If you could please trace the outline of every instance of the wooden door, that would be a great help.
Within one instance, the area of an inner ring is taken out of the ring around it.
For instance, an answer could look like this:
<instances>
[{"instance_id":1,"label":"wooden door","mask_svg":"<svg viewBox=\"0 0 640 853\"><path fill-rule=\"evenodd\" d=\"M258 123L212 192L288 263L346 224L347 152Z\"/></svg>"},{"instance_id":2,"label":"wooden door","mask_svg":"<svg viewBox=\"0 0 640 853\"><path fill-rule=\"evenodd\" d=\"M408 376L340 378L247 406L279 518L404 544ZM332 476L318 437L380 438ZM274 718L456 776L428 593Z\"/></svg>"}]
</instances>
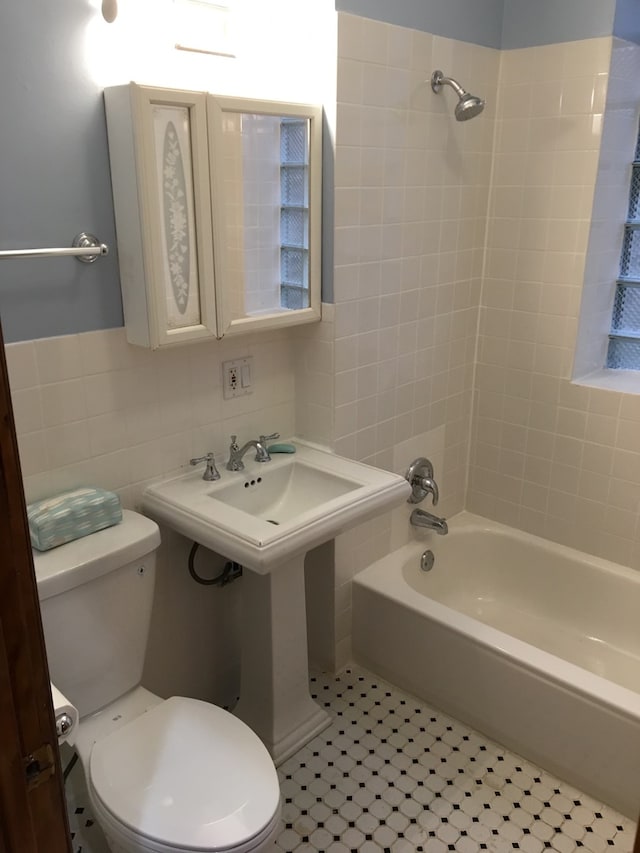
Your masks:
<instances>
[{"instance_id":1,"label":"wooden door","mask_svg":"<svg viewBox=\"0 0 640 853\"><path fill-rule=\"evenodd\" d=\"M45 650L27 521L1 328L0 329L0 853L70 853L71 848Z\"/></svg>"}]
</instances>

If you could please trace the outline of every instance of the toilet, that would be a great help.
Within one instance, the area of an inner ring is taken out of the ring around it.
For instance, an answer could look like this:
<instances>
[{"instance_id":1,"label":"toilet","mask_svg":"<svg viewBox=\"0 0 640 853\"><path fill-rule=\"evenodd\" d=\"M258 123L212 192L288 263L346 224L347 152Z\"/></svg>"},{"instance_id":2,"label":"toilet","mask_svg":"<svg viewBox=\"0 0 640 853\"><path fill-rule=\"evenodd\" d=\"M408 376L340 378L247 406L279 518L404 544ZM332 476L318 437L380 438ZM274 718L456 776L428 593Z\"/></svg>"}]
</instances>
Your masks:
<instances>
[{"instance_id":1,"label":"toilet","mask_svg":"<svg viewBox=\"0 0 640 853\"><path fill-rule=\"evenodd\" d=\"M247 853L269 849L277 833L280 814L280 795L276 771L268 751L251 729L227 711L206 702L182 697L160 698L140 685L151 614L155 575L155 552L160 543L159 529L152 520L125 509L122 523L46 552L33 552L51 680L79 710L80 721L75 733L75 746L84 769L92 809L114 853L165 853L223 851Z\"/></svg>"}]
</instances>

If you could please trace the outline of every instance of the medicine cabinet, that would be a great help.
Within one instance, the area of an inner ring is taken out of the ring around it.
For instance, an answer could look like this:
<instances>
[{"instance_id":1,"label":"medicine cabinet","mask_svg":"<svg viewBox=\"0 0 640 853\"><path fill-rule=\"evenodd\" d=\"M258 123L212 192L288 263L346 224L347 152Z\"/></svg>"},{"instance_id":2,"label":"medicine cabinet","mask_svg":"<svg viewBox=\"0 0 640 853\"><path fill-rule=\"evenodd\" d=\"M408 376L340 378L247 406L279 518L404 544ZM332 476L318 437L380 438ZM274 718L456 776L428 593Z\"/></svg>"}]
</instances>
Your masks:
<instances>
[{"instance_id":1,"label":"medicine cabinet","mask_svg":"<svg viewBox=\"0 0 640 853\"><path fill-rule=\"evenodd\" d=\"M320 320L322 111L318 106L223 97L206 93L154 88L132 84L105 89L105 100L120 272L127 337L130 343L153 348Z\"/></svg>"}]
</instances>

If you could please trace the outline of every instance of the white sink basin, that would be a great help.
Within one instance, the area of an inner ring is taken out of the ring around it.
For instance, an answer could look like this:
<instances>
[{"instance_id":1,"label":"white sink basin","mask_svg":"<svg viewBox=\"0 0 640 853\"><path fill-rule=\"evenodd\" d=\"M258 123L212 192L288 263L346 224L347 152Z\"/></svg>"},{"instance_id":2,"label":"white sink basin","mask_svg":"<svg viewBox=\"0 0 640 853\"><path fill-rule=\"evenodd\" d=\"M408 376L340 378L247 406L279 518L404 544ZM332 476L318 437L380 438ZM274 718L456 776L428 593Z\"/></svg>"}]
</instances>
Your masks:
<instances>
[{"instance_id":1,"label":"white sink basin","mask_svg":"<svg viewBox=\"0 0 640 853\"><path fill-rule=\"evenodd\" d=\"M245 456L245 471L231 472L221 469L222 479L213 483L202 480L202 471L195 471L183 476L155 484L147 488L143 496L143 507L148 514L203 545L260 573L268 573L280 563L334 537L340 532L406 500L411 489L403 477L334 455L297 441L295 454L274 454L270 463L255 463L251 449Z\"/></svg>"},{"instance_id":2,"label":"white sink basin","mask_svg":"<svg viewBox=\"0 0 640 853\"><path fill-rule=\"evenodd\" d=\"M253 472L250 479L244 478L223 486L213 494L212 498L272 524L280 525L294 520L301 515L343 496L359 487L359 483L313 467L294 457L285 464L268 469L262 468Z\"/></svg>"}]
</instances>

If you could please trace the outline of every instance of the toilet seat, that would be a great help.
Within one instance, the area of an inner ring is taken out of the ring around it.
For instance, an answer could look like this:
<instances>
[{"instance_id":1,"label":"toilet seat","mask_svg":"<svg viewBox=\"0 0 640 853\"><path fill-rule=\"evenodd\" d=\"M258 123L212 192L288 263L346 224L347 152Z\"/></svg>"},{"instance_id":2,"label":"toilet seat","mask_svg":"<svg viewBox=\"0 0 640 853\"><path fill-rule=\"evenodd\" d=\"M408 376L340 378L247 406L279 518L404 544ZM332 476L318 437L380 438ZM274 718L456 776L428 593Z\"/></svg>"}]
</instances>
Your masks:
<instances>
[{"instance_id":1,"label":"toilet seat","mask_svg":"<svg viewBox=\"0 0 640 853\"><path fill-rule=\"evenodd\" d=\"M204 853L204 851L193 851L182 847L170 846L141 835L127 828L124 824L120 823L109 813L102 806L89 784L89 798L93 808L94 814L103 831L108 842L109 849L114 853ZM255 853L270 850L280 829L280 809L278 809L271 822L258 834L245 843L232 848L220 849L215 853Z\"/></svg>"},{"instance_id":2,"label":"toilet seat","mask_svg":"<svg viewBox=\"0 0 640 853\"><path fill-rule=\"evenodd\" d=\"M90 755L89 768L91 791L109 824L120 828L120 834L140 841L140 849L209 851L218 850L251 850L276 827L279 816L279 789L276 771L268 751L250 728L227 712L209 703L173 696L95 743Z\"/></svg>"}]
</instances>

